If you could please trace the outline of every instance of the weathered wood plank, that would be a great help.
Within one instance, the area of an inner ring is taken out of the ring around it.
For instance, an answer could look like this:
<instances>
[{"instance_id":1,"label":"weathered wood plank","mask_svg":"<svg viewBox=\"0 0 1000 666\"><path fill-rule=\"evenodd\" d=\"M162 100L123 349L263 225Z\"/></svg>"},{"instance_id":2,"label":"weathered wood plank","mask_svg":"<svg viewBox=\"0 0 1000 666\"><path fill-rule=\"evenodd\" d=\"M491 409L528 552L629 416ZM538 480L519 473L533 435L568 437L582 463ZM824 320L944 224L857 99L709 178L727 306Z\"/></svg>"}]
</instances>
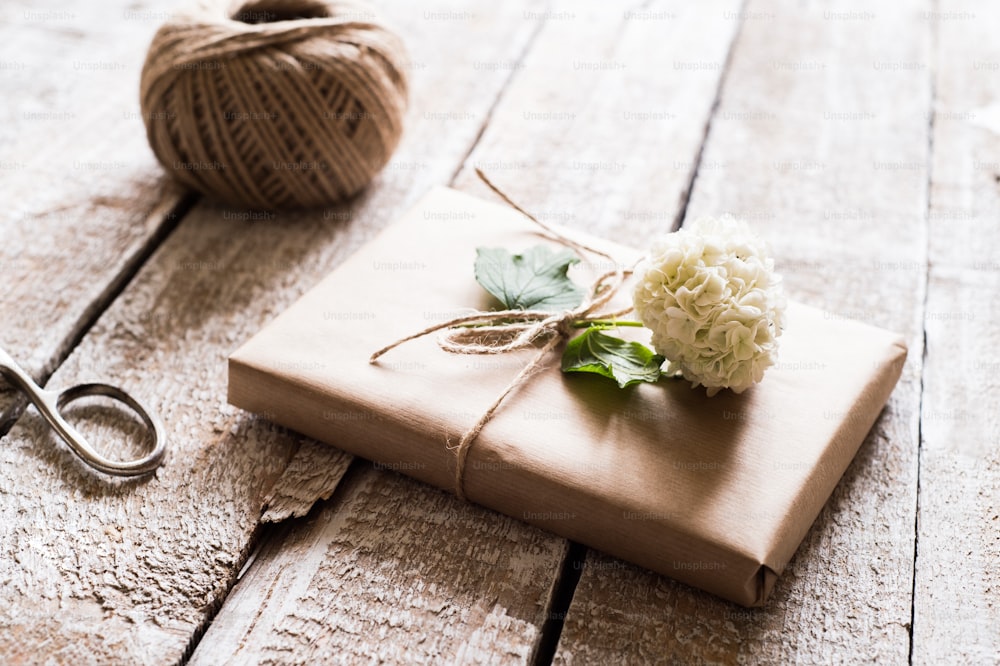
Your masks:
<instances>
[{"instance_id":1,"label":"weathered wood plank","mask_svg":"<svg viewBox=\"0 0 1000 666\"><path fill-rule=\"evenodd\" d=\"M226 355L433 185L448 181L470 148L509 72L473 67L474 62L511 61L521 51L536 25L522 16L523 5L483 6L472 13L441 2L414 10L407 2L384 3L401 25L412 52L413 113L397 156L373 186L347 206L313 214L276 215L203 204L186 217L51 378L53 386L100 378L124 385L161 414L171 443L167 461L152 479L119 483L90 475L51 437L30 410L9 433L0 452L1 524L0 661L23 659L28 645L32 658L105 663L160 663L180 660L231 587L256 531L263 503L298 446L298 437L225 405ZM511 520L504 539L515 533L522 542L557 551L560 543ZM87 425L95 441L106 441L116 434L115 419L98 413ZM440 48L446 42L469 58L468 67L455 67L453 50ZM492 627L489 617L464 617L468 627ZM344 469L340 455L329 448L328 465ZM537 597L542 598L549 581L541 580ZM89 274L77 270L75 279L86 283ZM557 564L560 553L552 551L547 560ZM474 542L488 551L490 540Z\"/></svg>"},{"instance_id":2,"label":"weathered wood plank","mask_svg":"<svg viewBox=\"0 0 1000 666\"><path fill-rule=\"evenodd\" d=\"M4 323L0 343L35 379L45 378L68 352L76 335L90 322L109 297L135 270L134 262L157 243L157 232L170 227L167 217L180 200L180 191L168 185L146 144L135 86L146 47L157 22L143 19L148 5L114 0L99 7L85 6L72 0L59 0L39 5L29 2L6 4L0 12L0 186L4 212L0 219L0 278L3 284L0 315ZM22 405L0 385L0 434L5 432Z\"/></svg>"},{"instance_id":3,"label":"weathered wood plank","mask_svg":"<svg viewBox=\"0 0 1000 666\"><path fill-rule=\"evenodd\" d=\"M316 501L328 499L334 492L352 460L351 456L331 453L329 445L304 437L290 462L279 479L270 490L264 502L264 512L260 520L266 523L274 523L306 515Z\"/></svg>"},{"instance_id":4,"label":"weathered wood plank","mask_svg":"<svg viewBox=\"0 0 1000 666\"><path fill-rule=\"evenodd\" d=\"M748 219L771 243L791 297L826 308L833 316L861 319L905 333L912 348L902 378L888 406L781 579L767 607L748 611L598 554L589 553L564 627L556 663L592 663L658 661L682 663L829 663L849 659L904 664L908 658L913 560L926 226L930 30L921 15L929 3L906 2L871 10L850 2L806 6L788 1L749 2L694 186L688 217L731 211Z\"/></svg>"},{"instance_id":5,"label":"weathered wood plank","mask_svg":"<svg viewBox=\"0 0 1000 666\"><path fill-rule=\"evenodd\" d=\"M390 472L376 472L365 463L344 481L332 501L283 533L284 539L270 540L233 591L192 658L191 664L212 664L230 660L240 663L319 663L334 660L340 663L439 663L443 660L478 663L525 663L530 657L539 631L546 595L535 592L535 586L547 591L557 571L565 542L541 537L502 515L454 499L451 495Z\"/></svg>"},{"instance_id":6,"label":"weathered wood plank","mask_svg":"<svg viewBox=\"0 0 1000 666\"><path fill-rule=\"evenodd\" d=\"M497 61L516 73L476 148L456 181L461 188L475 190L480 186L468 166L479 165L546 219L614 236L625 227L670 227L689 181L718 84L719 68L673 75L672 62L684 57L717 62L724 60L736 23L724 15L737 9L739 3L723 0L694 13L673 2L668 9L685 17L665 32L663 22L623 22L621 11L598 2L559 2L542 15L534 10L524 13L527 20L548 19L524 61ZM464 536L469 517L491 532L498 523L512 534L522 534L523 525L414 484L398 482L387 497L362 504L354 500L321 504L304 529L291 532L283 545L269 544L218 614L193 657L193 663L212 663L229 654L244 662L266 661L276 654L299 654L303 640L319 646L310 656L345 654L390 660L423 661L525 662L532 655L542 625L549 614L548 594L568 544L531 529L532 539L490 545L491 558L503 563L514 557L507 549L534 550L528 561L499 565L504 579L519 578L521 601L450 584L449 590L469 612L508 623L507 616L523 618L495 637L487 650L480 631L471 637L448 616L424 617L420 630L436 640L415 640L409 618L401 627L386 627L378 615L410 618L409 598L426 598L424 579L447 567L460 580L478 575L478 561L465 562L467 552L483 551L482 536ZM345 586L336 579L344 572L344 540L357 550L374 539L379 543L377 590L386 586L381 577L389 575L402 603L358 606L354 597L367 598L368 577ZM428 556L411 549L409 533L423 533L423 512L441 512L460 517L457 525L435 525L434 538L450 544L453 556L438 553ZM589 159L608 163L632 160L626 169L571 168L581 146L599 146L607 150L591 153ZM394 546L377 522L395 512L400 545ZM645 82L654 82L661 97L670 91L671 105L651 105ZM375 471L364 471L351 484L386 484ZM651 175L644 167L665 158L670 170ZM347 630L375 637L371 641L344 635ZM487 578L491 587L501 586L494 570ZM419 576L398 578L397 570L419 572ZM625 121L627 113L643 114L641 120ZM273 595L271 589L290 589L288 595ZM404 512L395 509L399 504L415 507ZM566 190L557 192L550 176ZM349 608L353 623L344 618Z\"/></svg>"},{"instance_id":7,"label":"weathered wood plank","mask_svg":"<svg viewBox=\"0 0 1000 666\"><path fill-rule=\"evenodd\" d=\"M927 341L922 413L918 531L914 608L913 664L993 663L1000 653L1000 578L995 564L1000 560L1000 404L996 390L1000 385L1000 306L995 295L1000 285L1000 236L996 224L1000 211L1000 48L994 30L1000 22L1000 7L980 2L942 2L935 9L933 28L937 29L935 83L937 96L934 130L930 223L930 272L925 326Z\"/></svg>"},{"instance_id":8,"label":"weathered wood plank","mask_svg":"<svg viewBox=\"0 0 1000 666\"><path fill-rule=\"evenodd\" d=\"M60 1L6 5L0 15L0 187L5 214L0 219L0 274L4 283L0 311L4 323L1 343L34 378L45 379L69 351L73 343L174 222L168 218L183 196L164 179L145 143L135 87L142 56L158 21L148 21L147 4L112 1L97 7ZM64 528L75 512L65 506L78 497L70 481L59 496L40 491L39 477L61 478L56 470L37 473L45 455L52 456L52 438L40 432L32 445L16 445L13 437L4 437L0 449L0 544L4 572L0 577L0 660L9 663L34 663L45 653L55 659L91 661L94 656L85 643L74 644L73 635L82 624L92 626L103 618L102 599L93 598L72 608L63 602L74 595L73 580L103 553L91 549L71 558L66 535L94 527L86 512L70 531ZM24 403L9 391L0 391L0 434L5 433ZM52 572L56 562L72 574L58 589L38 584ZM106 539L122 541L114 524L125 517L116 516L99 527ZM109 640L116 644L115 631L131 620L108 619ZM28 607L35 617L26 625L16 617ZM58 626L69 628L63 641L51 642ZM130 589L127 573L118 594L143 594ZM134 558L125 557L112 564L126 571Z\"/></svg>"},{"instance_id":9,"label":"weathered wood plank","mask_svg":"<svg viewBox=\"0 0 1000 666\"><path fill-rule=\"evenodd\" d=\"M736 26L740 1L714 0L696 5L680 2L652 2L638 9L596 2L556 2L549 10L549 20L536 47L528 55L472 156L456 180L457 187L491 200L497 199L479 180L471 167L480 167L520 204L542 219L617 239L641 238L648 233L672 229L683 206Z\"/></svg>"}]
</instances>

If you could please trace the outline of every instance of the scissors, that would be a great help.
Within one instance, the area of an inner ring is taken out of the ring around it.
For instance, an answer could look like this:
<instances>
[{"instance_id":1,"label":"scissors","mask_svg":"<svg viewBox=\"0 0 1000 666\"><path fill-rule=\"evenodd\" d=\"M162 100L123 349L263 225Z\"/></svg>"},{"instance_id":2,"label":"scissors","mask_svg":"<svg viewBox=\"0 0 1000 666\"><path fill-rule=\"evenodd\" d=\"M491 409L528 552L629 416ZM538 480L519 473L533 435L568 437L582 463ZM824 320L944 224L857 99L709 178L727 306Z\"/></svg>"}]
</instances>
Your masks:
<instances>
[{"instance_id":1,"label":"scissors","mask_svg":"<svg viewBox=\"0 0 1000 666\"><path fill-rule=\"evenodd\" d=\"M72 386L61 391L51 391L40 388L18 364L0 347L0 374L27 396L48 423L85 464L94 469L110 475L129 477L143 475L154 471L162 462L167 447L162 425L156 417L151 415L137 400L120 388L102 383L89 383ZM78 431L63 418L60 412L67 404L86 396L104 396L125 404L137 414L153 437L153 450L145 457L128 461L118 461L107 458L95 450Z\"/></svg>"}]
</instances>

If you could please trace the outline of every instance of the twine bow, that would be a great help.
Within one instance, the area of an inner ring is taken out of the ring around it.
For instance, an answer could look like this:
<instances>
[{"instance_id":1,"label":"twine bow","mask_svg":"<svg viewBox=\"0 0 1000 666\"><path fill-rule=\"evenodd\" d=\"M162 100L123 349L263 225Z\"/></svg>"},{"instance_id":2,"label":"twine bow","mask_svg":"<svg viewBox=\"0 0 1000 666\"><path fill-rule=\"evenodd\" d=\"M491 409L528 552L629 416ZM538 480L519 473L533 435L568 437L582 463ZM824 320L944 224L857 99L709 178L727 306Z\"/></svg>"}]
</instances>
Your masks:
<instances>
[{"instance_id":1,"label":"twine bow","mask_svg":"<svg viewBox=\"0 0 1000 666\"><path fill-rule=\"evenodd\" d=\"M441 330L446 331L437 342L444 351L460 354L500 354L535 346L539 340L545 341L536 354L518 373L455 445L448 441L448 448L456 454L455 493L460 499L466 500L464 489L464 469L469 450L482 430L495 414L506 397L543 368L545 359L560 343L572 337L574 331L595 322L615 319L631 312L632 307L609 312L600 312L619 292L633 270L620 267L610 254L572 240L527 212L494 185L480 170L476 169L477 175L492 191L550 235L551 239L569 247L581 255L586 252L608 259L618 267L613 270L605 272L593 282L582 304L575 308L556 313L539 310L478 311L442 322L395 341L372 354L369 361L374 364L382 355L407 342Z\"/></svg>"}]
</instances>

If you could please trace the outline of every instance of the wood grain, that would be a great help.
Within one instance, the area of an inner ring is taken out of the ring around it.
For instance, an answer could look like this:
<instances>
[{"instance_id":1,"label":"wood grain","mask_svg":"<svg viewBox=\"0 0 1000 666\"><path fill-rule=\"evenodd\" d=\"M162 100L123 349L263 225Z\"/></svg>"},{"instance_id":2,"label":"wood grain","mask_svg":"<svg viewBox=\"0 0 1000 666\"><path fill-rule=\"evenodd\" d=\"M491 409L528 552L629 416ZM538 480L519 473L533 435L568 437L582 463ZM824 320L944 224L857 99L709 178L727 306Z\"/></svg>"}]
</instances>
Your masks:
<instances>
[{"instance_id":1,"label":"wood grain","mask_svg":"<svg viewBox=\"0 0 1000 666\"><path fill-rule=\"evenodd\" d=\"M0 185L5 208L0 223L0 272L4 284L0 310L4 323L1 343L35 379L45 380L174 221L170 217L183 195L165 181L146 146L134 85L146 46L157 24L143 15L147 5L113 1L92 8L75 2L9 3L0 16ZM110 649L124 650L124 632L142 621L144 592L129 571L143 556L117 527L128 519L120 509L108 511L108 499L123 487L115 483L96 489L74 483L80 472L36 422L28 422L29 436L5 436L0 447L0 546L3 572L0 576L0 660L9 663L35 663L44 657L54 661L94 662L94 627L103 622ZM79 596L80 583L95 569L118 572L118 584L102 595ZM5 433L24 403L5 391L0 394L0 434ZM131 616L108 617L104 607L112 597L135 600ZM135 659L152 660L155 653L138 650ZM113 543L120 557L103 562ZM73 543L77 534L90 534L89 542ZM67 574L55 583L60 570Z\"/></svg>"},{"instance_id":2,"label":"wood grain","mask_svg":"<svg viewBox=\"0 0 1000 666\"><path fill-rule=\"evenodd\" d=\"M302 522L292 524L281 540L270 540L236 587L192 658L190 664L247 663L439 663L444 660L465 663L524 663L530 658L538 634L546 596L535 591L536 586L547 590L557 571L566 542L540 537L520 524L491 511L458 501L451 495L390 472L378 472L365 463L339 487L334 500Z\"/></svg>"},{"instance_id":3,"label":"wood grain","mask_svg":"<svg viewBox=\"0 0 1000 666\"><path fill-rule=\"evenodd\" d=\"M599 2L564 1L553 3L539 39L526 58L475 149L456 180L455 186L490 200L497 199L479 180L471 167L479 167L509 195L541 219L616 239L641 238L646 234L671 230L679 221L729 49L737 27L740 1L714 0L693 5L681 2L652 2L635 9Z\"/></svg>"},{"instance_id":4,"label":"wood grain","mask_svg":"<svg viewBox=\"0 0 1000 666\"><path fill-rule=\"evenodd\" d=\"M484 193L468 167L477 164L541 218L620 239L671 227L683 207L737 18L743 23L697 174L688 215L730 210L748 219L771 241L792 296L908 335L912 350L899 388L763 610L743 610L598 553L588 551L556 658L557 663L682 662L993 662L998 652L995 560L1000 556L995 402L998 173L996 10L979 3L907 1L891 6L778 2L647 3L633 10L570 2L464 6L442 0L415 9L399 0L381 3L397 18L413 52L413 112L398 156L372 187L350 205L312 215L280 215L200 204L133 280L132 275L175 222L168 217L178 201L145 148L134 90L145 42L166 13L163 4L51 0L42 9L23 0L0 9L0 183L6 214L0 219L1 343L38 378L52 373L111 299L115 301L52 378L52 385L97 379L120 383L157 408L168 425L172 448L167 465L154 478L132 483L93 477L28 410L0 448L0 662L160 663L182 660L232 588L194 657L194 663L290 663L349 655L352 660L530 662L543 621L554 616L550 589L567 543L363 463L350 458L224 405L226 355L436 183ZM75 413L90 434L128 453L135 426L95 405ZM272 536L251 558L260 519L302 515L330 492L334 497ZM925 309L927 179L930 174L930 272ZM933 168L928 174L928 121L934 107ZM0 426L18 408L0 393Z\"/></svg>"},{"instance_id":5,"label":"wood grain","mask_svg":"<svg viewBox=\"0 0 1000 666\"><path fill-rule=\"evenodd\" d=\"M1000 381L1000 359L997 332L1000 327L1000 308L995 295L1000 283L1000 244L996 224L1000 210L1000 51L993 29L1000 20L1000 10L993 4L945 1L936 7L936 49L933 180L930 213L930 270L925 328L927 340L921 425L920 483L913 636L913 664L994 663L1000 654L1000 583L996 565L1000 558L1000 402L996 396Z\"/></svg>"},{"instance_id":6,"label":"wood grain","mask_svg":"<svg viewBox=\"0 0 1000 666\"><path fill-rule=\"evenodd\" d=\"M3 283L1 344L37 381L46 378L70 350L76 337L136 269L136 264L159 239L157 234L174 223L167 217L180 200L180 191L168 185L146 145L135 85L145 50L157 22L143 19L144 4L112 0L97 9L69 0L59 0L39 5L28 2L9 2L0 13L0 148L0 192L5 213L0 218L0 277ZM24 404L0 385L0 434L5 432Z\"/></svg>"},{"instance_id":7,"label":"wood grain","mask_svg":"<svg viewBox=\"0 0 1000 666\"><path fill-rule=\"evenodd\" d=\"M292 459L265 499L261 521L265 523L274 523L306 515L316 501L328 499L334 492L352 460L352 456L331 454L330 446L305 437L303 437Z\"/></svg>"},{"instance_id":8,"label":"wood grain","mask_svg":"<svg viewBox=\"0 0 1000 666\"><path fill-rule=\"evenodd\" d=\"M848 660L905 663L908 657L912 583L926 235L930 32L920 13L930 6L908 1L872 12L849 2L820 6L778 1L748 3L695 183L687 217L731 211L748 219L771 243L791 297L826 308L832 316L860 319L904 333L912 348L899 387L781 579L767 607L748 611L596 553L589 554L568 614L556 658L557 663L657 662L680 663L827 663Z\"/></svg>"},{"instance_id":9,"label":"wood grain","mask_svg":"<svg viewBox=\"0 0 1000 666\"><path fill-rule=\"evenodd\" d=\"M317 660L343 654L348 662L358 658L396 662L527 662L536 654L539 630L550 615L550 590L567 548L566 542L409 482L393 484L393 494L364 504L350 501L319 505L303 535L293 530L283 543L268 544L211 625L192 661L210 664L232 654L239 663L282 661L281 655L306 654ZM685 16L664 40L663 21L634 25L624 20L621 10L598 2L567 2L548 7L544 25L523 63L503 63L516 73L457 180L460 188L481 191L469 167L479 165L544 218L612 236L622 230L622 217L631 228L670 228L692 174L705 123L718 87L719 68L694 75L670 67L681 54L717 63L724 60L736 23L724 18L726 9L736 12L735 2L716 2L699 14L673 2L663 10ZM401 627L387 626L383 616L409 618L411 594L437 605L438 594L413 588L421 580L401 579L398 606L358 604L369 597L367 576L343 584L345 539L352 545L387 539L371 521L397 513L398 529L422 533L423 512L439 512L438 506L447 507L447 514L461 517L459 526L435 523L434 536L449 544L448 552L418 553L408 537L380 546L376 589L383 589L382 575L398 581L397 568L409 567L421 572L449 570L460 581L479 576L475 557L469 562L469 554L484 550L483 537L468 535L463 524L467 516L481 517L483 530L498 522L518 543L489 541L490 559L519 562L490 573L489 584L496 587L509 576L518 577L521 599L469 592L465 585L448 587L472 617L486 617L484 627L470 636L449 613L422 616L419 637L408 619ZM635 155L651 161L670 150L671 158L684 165L655 178L637 165L608 174L591 168L569 168L581 146L602 146L604 153L590 155L592 160L611 162ZM658 95L669 91L678 104L667 109L648 105L644 82L656 82ZM626 112L670 113L675 119L625 123ZM712 29L700 39L672 39L695 29L706 16ZM351 477L352 483L383 484L368 477L386 474L367 470ZM627 202L648 196L664 208L628 207ZM549 175L561 180L565 190L556 194ZM595 69L573 68L574 62L589 62ZM272 589L292 591L275 599ZM552 76L567 83L553 89ZM619 63L616 69L601 69L604 63ZM611 200L624 207L602 209ZM566 117L566 109L575 109L576 119ZM378 639L359 639L358 631ZM524 16L535 20L534 9Z\"/></svg>"},{"instance_id":10,"label":"wood grain","mask_svg":"<svg viewBox=\"0 0 1000 666\"><path fill-rule=\"evenodd\" d=\"M135 482L110 481L88 474L28 411L6 438L0 454L1 523L0 661L42 659L104 663L161 663L181 660L232 585L248 551L266 499L297 448L300 438L225 405L225 356L434 184L447 182L472 145L509 71L455 66L452 53L439 47L446 42L464 51L472 63L515 59L536 27L514 4L462 13L445 2L414 8L398 1L384 4L411 37L413 104L406 135L394 160L367 191L346 206L310 214L277 214L200 204L177 228L87 334L51 380L56 385L101 378L125 386L160 413L171 444L166 464L153 478ZM86 422L93 441L112 442L129 433L100 411ZM512 521L508 530L540 550L548 537ZM69 263L62 268L83 284L92 278ZM331 448L324 464L343 469L341 455ZM469 626L484 626L493 619L470 615ZM540 599L550 581L536 582ZM47 299L60 298L59 292L46 291ZM488 551L489 540L475 543Z\"/></svg>"}]
</instances>

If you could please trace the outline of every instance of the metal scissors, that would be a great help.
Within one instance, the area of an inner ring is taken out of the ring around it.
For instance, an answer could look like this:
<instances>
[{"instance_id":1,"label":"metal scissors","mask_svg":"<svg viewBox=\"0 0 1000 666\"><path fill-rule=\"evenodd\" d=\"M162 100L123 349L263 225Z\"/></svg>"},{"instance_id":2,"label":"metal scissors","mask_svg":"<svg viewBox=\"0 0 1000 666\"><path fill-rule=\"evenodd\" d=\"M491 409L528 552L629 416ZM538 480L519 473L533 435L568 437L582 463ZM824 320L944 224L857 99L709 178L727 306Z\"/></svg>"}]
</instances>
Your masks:
<instances>
[{"instance_id":1,"label":"metal scissors","mask_svg":"<svg viewBox=\"0 0 1000 666\"><path fill-rule=\"evenodd\" d=\"M0 374L27 396L48 423L83 462L92 468L107 474L127 477L143 475L154 471L162 462L167 447L162 423L129 394L117 387L101 383L76 384L61 391L51 391L40 388L16 362L0 347ZM140 417L153 439L153 450L143 458L127 461L118 461L107 458L94 449L79 432L64 419L60 412L67 404L86 396L103 396L111 398L126 405Z\"/></svg>"}]
</instances>

